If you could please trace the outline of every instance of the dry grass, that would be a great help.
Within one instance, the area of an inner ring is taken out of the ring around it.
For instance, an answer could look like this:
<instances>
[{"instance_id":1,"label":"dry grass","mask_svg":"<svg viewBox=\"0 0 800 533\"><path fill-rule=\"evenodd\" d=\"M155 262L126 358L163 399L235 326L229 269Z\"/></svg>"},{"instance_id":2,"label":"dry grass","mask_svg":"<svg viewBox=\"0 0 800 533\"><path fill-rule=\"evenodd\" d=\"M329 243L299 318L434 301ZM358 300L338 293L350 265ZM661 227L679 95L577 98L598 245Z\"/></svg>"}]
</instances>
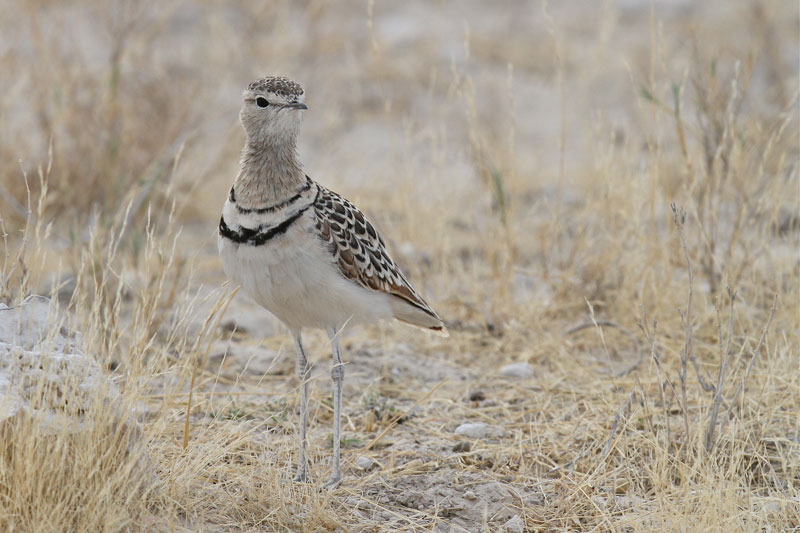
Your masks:
<instances>
[{"instance_id":1,"label":"dry grass","mask_svg":"<svg viewBox=\"0 0 800 533\"><path fill-rule=\"evenodd\" d=\"M85 3L78 6L9 1L0 25L0 208L5 248L0 301L11 305L30 293L52 294L83 334L84 346L104 367L141 423L159 481L140 476L134 456L104 423L78 435L40 435L32 425L1 429L0 529L13 531L220 530L495 530L516 513L530 530L783 530L800 527L800 507L799 222L798 8L786 2L607 4L581 10L566 3L516 5L500 11L489 4L276 3L238 8L196 3ZM330 494L317 487L329 467L330 417L327 340L309 334L309 352L314 354L310 433L311 485L291 484L298 396L291 343L283 330L224 285L213 230L243 139L235 120L242 85L264 73L282 73L306 83L309 107L301 151L309 174L367 208L412 279L446 319L452 336L443 340L395 325L353 329L346 334L344 485ZM503 435L460 445L452 430L463 421L491 423ZM500 378L500 365L519 361L531 363L535 376L524 381ZM352 463L361 454L376 460L377 468L362 473ZM108 420L108 407L97 404L92 419ZM395 419L398 423L366 449Z\"/></svg>"}]
</instances>

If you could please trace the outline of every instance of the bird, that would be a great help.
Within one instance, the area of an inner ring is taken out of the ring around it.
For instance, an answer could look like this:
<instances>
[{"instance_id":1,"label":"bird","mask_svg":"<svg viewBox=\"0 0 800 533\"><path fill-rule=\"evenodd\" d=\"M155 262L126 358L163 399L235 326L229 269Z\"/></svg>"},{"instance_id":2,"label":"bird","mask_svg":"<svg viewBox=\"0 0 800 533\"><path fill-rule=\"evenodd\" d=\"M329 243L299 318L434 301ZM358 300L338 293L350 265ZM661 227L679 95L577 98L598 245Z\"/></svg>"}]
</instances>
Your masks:
<instances>
[{"instance_id":1,"label":"bird","mask_svg":"<svg viewBox=\"0 0 800 533\"><path fill-rule=\"evenodd\" d=\"M255 80L246 87L239 116L246 138L240 157L238 173L224 203L218 229L218 249L225 274L256 302L280 320L291 333L297 353L297 375L301 381L300 398L299 446L295 482L308 482L308 468L306 456L309 364L302 342L301 331L305 328L325 330L330 340L333 360L331 370L334 409L332 471L324 487L332 490L341 483L340 451L342 394L345 371L339 341L340 333L346 325L394 319L445 337L449 334L443 320L412 286L390 255L383 239L363 213L348 200L311 179L304 171L299 159L297 142L304 113L308 110L303 86L285 77L271 76Z\"/></svg>"}]
</instances>

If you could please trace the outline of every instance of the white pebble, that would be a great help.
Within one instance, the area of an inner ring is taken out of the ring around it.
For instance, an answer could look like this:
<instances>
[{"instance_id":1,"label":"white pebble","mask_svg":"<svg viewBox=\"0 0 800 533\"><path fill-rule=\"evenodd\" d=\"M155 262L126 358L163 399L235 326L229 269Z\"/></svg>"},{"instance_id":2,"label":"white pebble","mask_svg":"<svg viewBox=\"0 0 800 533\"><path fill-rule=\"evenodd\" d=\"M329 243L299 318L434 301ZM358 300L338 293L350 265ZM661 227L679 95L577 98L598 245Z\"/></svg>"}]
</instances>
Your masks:
<instances>
[{"instance_id":1,"label":"white pebble","mask_svg":"<svg viewBox=\"0 0 800 533\"><path fill-rule=\"evenodd\" d=\"M506 531L512 533L523 533L525 526L524 522L519 515L515 515L507 521L503 526Z\"/></svg>"},{"instance_id":2,"label":"white pebble","mask_svg":"<svg viewBox=\"0 0 800 533\"><path fill-rule=\"evenodd\" d=\"M455 429L455 434L471 438L482 438L500 436L502 435L502 430L492 427L485 423L480 422L478 423L466 423L462 424Z\"/></svg>"},{"instance_id":3,"label":"white pebble","mask_svg":"<svg viewBox=\"0 0 800 533\"><path fill-rule=\"evenodd\" d=\"M373 467L375 463L372 459L364 456L361 456L356 459L355 464L357 467L363 470L368 470Z\"/></svg>"},{"instance_id":4,"label":"white pebble","mask_svg":"<svg viewBox=\"0 0 800 533\"><path fill-rule=\"evenodd\" d=\"M529 378L533 376L533 369L529 363L521 362L502 366L499 373L502 376L523 379Z\"/></svg>"},{"instance_id":5,"label":"white pebble","mask_svg":"<svg viewBox=\"0 0 800 533\"><path fill-rule=\"evenodd\" d=\"M778 501L768 501L763 504L763 507L765 511L770 512L777 512L780 510L780 506Z\"/></svg>"},{"instance_id":6,"label":"white pebble","mask_svg":"<svg viewBox=\"0 0 800 533\"><path fill-rule=\"evenodd\" d=\"M607 499L601 496L594 496L593 495L592 500L598 508L602 509L606 509L608 507L608 503Z\"/></svg>"},{"instance_id":7,"label":"white pebble","mask_svg":"<svg viewBox=\"0 0 800 533\"><path fill-rule=\"evenodd\" d=\"M644 499L637 496L629 496L620 496L616 498L616 504L619 509L625 509L641 507L648 502Z\"/></svg>"},{"instance_id":8,"label":"white pebble","mask_svg":"<svg viewBox=\"0 0 800 533\"><path fill-rule=\"evenodd\" d=\"M357 510L359 509L364 510L369 508L369 503L364 500L356 498L349 498L346 502L347 504Z\"/></svg>"}]
</instances>

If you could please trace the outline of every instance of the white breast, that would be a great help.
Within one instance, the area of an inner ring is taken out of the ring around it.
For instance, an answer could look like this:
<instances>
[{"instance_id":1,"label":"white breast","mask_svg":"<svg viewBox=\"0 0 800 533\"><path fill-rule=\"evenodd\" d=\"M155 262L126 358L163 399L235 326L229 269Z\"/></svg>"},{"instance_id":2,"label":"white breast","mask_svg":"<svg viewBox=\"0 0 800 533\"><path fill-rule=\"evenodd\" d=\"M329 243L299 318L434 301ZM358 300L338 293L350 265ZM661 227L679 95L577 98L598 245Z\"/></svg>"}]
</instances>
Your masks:
<instances>
[{"instance_id":1,"label":"white breast","mask_svg":"<svg viewBox=\"0 0 800 533\"><path fill-rule=\"evenodd\" d=\"M291 329L306 327L323 328L330 326L340 328L346 323L370 322L383 318L391 318L392 314L387 295L366 289L342 276L324 244L315 234L315 212L311 207L284 233L259 246L235 243L220 236L218 243L220 256L227 276L240 285L245 293L272 313ZM241 223L234 206L227 202L223 212L227 224L233 229L256 226L265 223L265 216L258 220L247 219L248 225ZM269 223L279 223L286 218L281 218L279 214L269 214Z\"/></svg>"}]
</instances>

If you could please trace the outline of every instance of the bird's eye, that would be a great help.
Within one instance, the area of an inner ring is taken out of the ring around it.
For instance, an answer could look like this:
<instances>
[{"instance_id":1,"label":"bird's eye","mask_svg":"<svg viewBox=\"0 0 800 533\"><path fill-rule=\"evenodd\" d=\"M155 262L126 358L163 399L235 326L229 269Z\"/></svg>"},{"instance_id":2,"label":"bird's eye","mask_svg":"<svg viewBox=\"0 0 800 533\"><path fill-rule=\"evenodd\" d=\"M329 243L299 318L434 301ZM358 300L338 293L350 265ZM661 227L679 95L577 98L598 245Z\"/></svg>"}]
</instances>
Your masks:
<instances>
[{"instance_id":1,"label":"bird's eye","mask_svg":"<svg viewBox=\"0 0 800 533\"><path fill-rule=\"evenodd\" d=\"M268 107L269 103L266 99L262 97L258 97L255 101L258 106L262 108L264 108Z\"/></svg>"}]
</instances>

